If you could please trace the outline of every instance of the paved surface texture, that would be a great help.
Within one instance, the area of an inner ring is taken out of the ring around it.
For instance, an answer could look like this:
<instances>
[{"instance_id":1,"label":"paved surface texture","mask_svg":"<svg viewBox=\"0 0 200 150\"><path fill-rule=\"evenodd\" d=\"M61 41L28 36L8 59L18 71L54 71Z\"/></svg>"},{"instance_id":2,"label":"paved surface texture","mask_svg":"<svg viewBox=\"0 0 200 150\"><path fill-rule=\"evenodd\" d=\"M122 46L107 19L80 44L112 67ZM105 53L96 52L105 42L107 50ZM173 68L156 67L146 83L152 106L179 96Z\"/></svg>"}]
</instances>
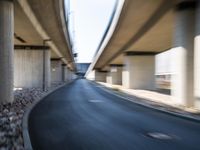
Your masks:
<instances>
[{"instance_id":1,"label":"paved surface texture","mask_svg":"<svg viewBox=\"0 0 200 150\"><path fill-rule=\"evenodd\" d=\"M73 82L48 96L35 107L30 115L29 125L30 129L30 135L33 147L36 150L162 150L200 150L200 124L187 120L152 110L135 104L108 93L86 80L81 79Z\"/></svg>"}]
</instances>

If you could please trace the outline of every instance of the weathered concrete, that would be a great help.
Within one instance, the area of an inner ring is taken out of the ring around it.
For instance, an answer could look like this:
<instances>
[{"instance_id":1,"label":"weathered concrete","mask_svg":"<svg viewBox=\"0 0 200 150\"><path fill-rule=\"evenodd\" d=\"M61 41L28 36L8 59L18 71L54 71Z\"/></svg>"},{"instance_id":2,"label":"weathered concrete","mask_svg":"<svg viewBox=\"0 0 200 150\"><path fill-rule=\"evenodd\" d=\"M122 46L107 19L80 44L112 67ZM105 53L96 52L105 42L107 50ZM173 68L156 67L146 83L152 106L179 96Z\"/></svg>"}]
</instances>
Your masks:
<instances>
[{"instance_id":1,"label":"weathered concrete","mask_svg":"<svg viewBox=\"0 0 200 150\"><path fill-rule=\"evenodd\" d=\"M146 56L145 55L139 56L140 55L136 55L134 56L124 56L124 64L122 76L122 85L127 88L136 89L141 89L154 90L155 88L155 57L154 55L150 55Z\"/></svg>"},{"instance_id":2,"label":"weathered concrete","mask_svg":"<svg viewBox=\"0 0 200 150\"><path fill-rule=\"evenodd\" d=\"M179 9L176 9L175 32L174 39L174 49L175 53L174 60L175 69L175 73L172 77L172 95L175 97L178 104L190 107L194 106L194 54L194 8L191 8L189 4L187 6Z\"/></svg>"},{"instance_id":3,"label":"weathered concrete","mask_svg":"<svg viewBox=\"0 0 200 150\"><path fill-rule=\"evenodd\" d=\"M17 34L22 35L24 39L34 39L26 42L31 42L27 44L32 44L31 41L37 41L36 39L37 37L32 34L28 34L30 33L34 30L36 30L42 39L46 40L51 39L46 44L51 47L52 52L56 55L54 58L62 58L63 62L67 64L73 70L75 66L74 65L74 60L70 42L69 38L69 34L67 30L67 24L65 19L67 19L68 15L65 15L64 3L63 0L56 0L58 1L52 0L17 0L19 1L15 1L15 7L19 8L23 10L23 12L18 15L16 15L18 21L19 20L26 20L23 23L17 22L21 24L17 26L16 25ZM25 23L29 27L27 28L23 28ZM31 24L27 24L27 19L26 19L27 17L30 23L31 21ZM26 16L25 18L20 14L25 14ZM40 44L42 43L38 43L36 44Z\"/></svg>"},{"instance_id":4,"label":"weathered concrete","mask_svg":"<svg viewBox=\"0 0 200 150\"><path fill-rule=\"evenodd\" d=\"M70 77L69 79L70 76L68 67L66 65L65 70L65 80L66 82L70 81Z\"/></svg>"},{"instance_id":5,"label":"weathered concrete","mask_svg":"<svg viewBox=\"0 0 200 150\"><path fill-rule=\"evenodd\" d=\"M63 78L62 77L62 63L61 59L52 59L51 62L51 82L52 84L57 83L61 83Z\"/></svg>"},{"instance_id":6,"label":"weathered concrete","mask_svg":"<svg viewBox=\"0 0 200 150\"><path fill-rule=\"evenodd\" d=\"M99 71L95 70L94 73L94 80L100 82L106 82L106 78L107 72Z\"/></svg>"},{"instance_id":7,"label":"weathered concrete","mask_svg":"<svg viewBox=\"0 0 200 150\"><path fill-rule=\"evenodd\" d=\"M72 80L72 72L69 68L68 70L67 73L68 71L67 78L69 81Z\"/></svg>"},{"instance_id":8,"label":"weathered concrete","mask_svg":"<svg viewBox=\"0 0 200 150\"><path fill-rule=\"evenodd\" d=\"M94 69L102 69L106 67L110 64L122 64L124 59L120 59L121 54L122 54L126 51L136 51L143 52L148 51L161 52L171 47L172 43L172 37L174 21L174 14L172 8L175 6L176 0L171 1L163 0L125 0L119 19L111 38L106 43L101 45L101 47L98 52L95 56L90 68L88 72ZM147 11L149 13L143 13Z\"/></svg>"},{"instance_id":9,"label":"weathered concrete","mask_svg":"<svg viewBox=\"0 0 200 150\"><path fill-rule=\"evenodd\" d=\"M200 78L199 80L200 76L200 3L198 0L198 3L196 11L196 25L195 42L195 49L194 47L195 53L194 52L195 56L195 60L194 63L195 61L194 67L195 77L194 82L195 86L194 90L195 94L195 99L196 99L195 103L196 107L200 109Z\"/></svg>"},{"instance_id":10,"label":"weathered concrete","mask_svg":"<svg viewBox=\"0 0 200 150\"><path fill-rule=\"evenodd\" d=\"M13 12L14 10L12 1L5 0L1 0L0 3L0 36L1 34L0 41L0 102L12 102L13 100L13 51L14 53L13 48L14 22L14 16Z\"/></svg>"},{"instance_id":11,"label":"weathered concrete","mask_svg":"<svg viewBox=\"0 0 200 150\"><path fill-rule=\"evenodd\" d=\"M122 65L118 66L117 65L113 65L111 66L110 67L110 71L107 76L107 83L119 85L123 84L122 83L122 72L123 66Z\"/></svg>"},{"instance_id":12,"label":"weathered concrete","mask_svg":"<svg viewBox=\"0 0 200 150\"><path fill-rule=\"evenodd\" d=\"M62 82L65 82L66 80L66 64L62 64Z\"/></svg>"},{"instance_id":13,"label":"weathered concrete","mask_svg":"<svg viewBox=\"0 0 200 150\"><path fill-rule=\"evenodd\" d=\"M42 87L43 85L43 50L15 50L14 55L14 86L17 87L27 88L36 87ZM45 50L45 69L44 67L45 75L45 87L50 87L50 50Z\"/></svg>"}]
</instances>

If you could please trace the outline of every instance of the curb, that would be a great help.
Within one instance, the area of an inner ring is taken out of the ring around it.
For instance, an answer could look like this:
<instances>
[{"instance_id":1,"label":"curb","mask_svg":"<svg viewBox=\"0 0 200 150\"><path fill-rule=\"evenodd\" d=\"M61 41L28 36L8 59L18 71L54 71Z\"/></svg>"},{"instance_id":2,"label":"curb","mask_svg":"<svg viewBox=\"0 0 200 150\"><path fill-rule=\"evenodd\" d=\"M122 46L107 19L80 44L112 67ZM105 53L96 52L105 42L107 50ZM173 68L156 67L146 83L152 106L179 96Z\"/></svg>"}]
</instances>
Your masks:
<instances>
[{"instance_id":1,"label":"curb","mask_svg":"<svg viewBox=\"0 0 200 150\"><path fill-rule=\"evenodd\" d=\"M198 119L194 117L186 115L181 114L179 113L173 112L166 110L158 108L156 108L152 106L141 103L131 100L131 98L124 97L118 94L114 93L114 91L110 88L105 86L92 81L90 81L92 84L101 85L97 87L99 88L106 92L116 96L123 99L127 101L129 101L137 105L148 108L152 109L159 112L168 114L172 116L178 117L184 119L198 123L200 123L200 119ZM127 93L123 92L121 92L125 94Z\"/></svg>"},{"instance_id":2,"label":"curb","mask_svg":"<svg viewBox=\"0 0 200 150\"><path fill-rule=\"evenodd\" d=\"M52 90L44 94L40 99L35 101L28 107L26 109L22 119L22 130L24 145L24 149L27 150L33 150L32 145L30 139L28 128L29 128L28 123L30 113L36 105L40 103L43 99L52 93L65 86L73 82L74 81L76 80L73 80L69 82L59 86Z\"/></svg>"}]
</instances>

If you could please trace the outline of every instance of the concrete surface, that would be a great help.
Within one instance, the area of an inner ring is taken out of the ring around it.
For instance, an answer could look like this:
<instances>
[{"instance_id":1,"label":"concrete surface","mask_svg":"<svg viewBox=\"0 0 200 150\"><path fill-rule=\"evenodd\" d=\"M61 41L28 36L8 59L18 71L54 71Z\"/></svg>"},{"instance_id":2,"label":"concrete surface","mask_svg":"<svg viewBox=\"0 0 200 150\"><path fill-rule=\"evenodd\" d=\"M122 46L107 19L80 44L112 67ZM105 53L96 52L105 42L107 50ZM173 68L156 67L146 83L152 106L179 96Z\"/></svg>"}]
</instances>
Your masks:
<instances>
[{"instance_id":1,"label":"concrete surface","mask_svg":"<svg viewBox=\"0 0 200 150\"><path fill-rule=\"evenodd\" d=\"M115 65L117 66L113 65L115 66L110 66L110 71L106 74L108 74L108 78L107 82L111 84L116 84L121 85L122 83L122 72L123 66L119 66Z\"/></svg>"},{"instance_id":2,"label":"concrete surface","mask_svg":"<svg viewBox=\"0 0 200 150\"><path fill-rule=\"evenodd\" d=\"M94 80L97 81L102 82L106 82L106 80L107 72L94 71Z\"/></svg>"},{"instance_id":3,"label":"concrete surface","mask_svg":"<svg viewBox=\"0 0 200 150\"><path fill-rule=\"evenodd\" d=\"M21 88L43 87L43 50L15 50L14 53L14 87ZM51 76L50 73L50 50L45 50L46 59L45 66L45 76L46 82L45 82L47 87L50 87Z\"/></svg>"},{"instance_id":4,"label":"concrete surface","mask_svg":"<svg viewBox=\"0 0 200 150\"><path fill-rule=\"evenodd\" d=\"M51 60L51 82L52 84L57 83L61 83L63 78L62 77L63 73L62 75L62 62L59 58L58 60Z\"/></svg>"},{"instance_id":5,"label":"concrete surface","mask_svg":"<svg viewBox=\"0 0 200 150\"><path fill-rule=\"evenodd\" d=\"M91 65L90 70L97 69L97 68L102 69L110 64L123 64L123 59L119 59L120 54L126 51L140 51L138 52L146 51L150 51L161 52L171 47L172 43L173 28L174 22L174 12L173 10L177 1L177 0L172 1L160 0L147 0L149 1L143 0L125 0L121 14L112 36L102 51L96 55ZM149 13L143 13L147 11Z\"/></svg>"},{"instance_id":6,"label":"concrete surface","mask_svg":"<svg viewBox=\"0 0 200 150\"><path fill-rule=\"evenodd\" d=\"M194 39L195 29L194 24L195 20L194 16L195 13L194 8L189 7L185 7L185 8L178 10L176 10L175 27L174 39L173 50L176 52L174 56L174 60L175 71L173 76L172 74L172 95L177 98L177 100L179 103L188 107L193 107L194 105ZM190 21L187 20L189 19Z\"/></svg>"},{"instance_id":7,"label":"concrete surface","mask_svg":"<svg viewBox=\"0 0 200 150\"><path fill-rule=\"evenodd\" d=\"M13 42L14 28L14 9L13 2L11 1L1 0L0 3L0 36L1 34L0 41L0 102L12 102L14 98L13 97L13 63L14 53L13 46L14 40Z\"/></svg>"},{"instance_id":8,"label":"concrete surface","mask_svg":"<svg viewBox=\"0 0 200 150\"><path fill-rule=\"evenodd\" d=\"M74 60L72 52L71 45L69 41L69 35L67 30L67 26L65 18L67 19L67 15L65 17L64 5L64 0L60 0L56 1L52 0L42 0L44 1L36 0L17 0L19 1L14 1L14 4L16 8L15 20L16 23L15 28L16 34L22 38L26 42L24 43L20 42L16 40L15 39L15 44L43 45L43 40L51 40L47 42L46 41L46 45L50 46L52 53L53 58L62 58L63 62L65 63L73 70L75 66L74 65Z\"/></svg>"},{"instance_id":9,"label":"concrete surface","mask_svg":"<svg viewBox=\"0 0 200 150\"><path fill-rule=\"evenodd\" d=\"M124 56L124 65L122 79L123 86L126 88L135 89L145 89L154 90L155 88L155 56L153 55L148 56L142 55L143 56L137 55L133 56Z\"/></svg>"},{"instance_id":10,"label":"concrete surface","mask_svg":"<svg viewBox=\"0 0 200 150\"><path fill-rule=\"evenodd\" d=\"M97 86L95 86L87 81L82 79L74 82L49 95L38 105L31 111L29 122L29 131L33 149L42 150L50 149L53 150L67 149L72 150L123 150L121 149L132 150L136 149L143 150L175 150L179 149L184 150L199 150L200 134L200 128L199 124L188 120L162 113L140 106L128 101L126 101L114 95L107 93Z\"/></svg>"},{"instance_id":11,"label":"concrete surface","mask_svg":"<svg viewBox=\"0 0 200 150\"><path fill-rule=\"evenodd\" d=\"M195 99L195 106L199 108L200 110L200 79L199 81L200 73L200 58L199 60L200 56L200 19L199 21L200 15L200 3L198 0L198 3L196 11L196 16L195 37L194 41L195 41L194 49L195 53L194 51L195 58L194 63L195 61L194 65L195 64L194 68L195 76L194 80L195 82L194 81L195 87L194 85Z\"/></svg>"}]
</instances>

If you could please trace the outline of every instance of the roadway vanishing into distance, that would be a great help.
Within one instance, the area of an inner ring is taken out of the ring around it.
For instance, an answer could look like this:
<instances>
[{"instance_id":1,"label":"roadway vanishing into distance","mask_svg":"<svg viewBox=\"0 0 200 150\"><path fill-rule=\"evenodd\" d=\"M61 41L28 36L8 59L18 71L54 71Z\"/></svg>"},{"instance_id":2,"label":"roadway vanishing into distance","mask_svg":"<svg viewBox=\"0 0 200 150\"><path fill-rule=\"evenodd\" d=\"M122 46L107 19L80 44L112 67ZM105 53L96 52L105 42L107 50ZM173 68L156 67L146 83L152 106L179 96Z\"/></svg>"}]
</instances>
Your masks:
<instances>
[{"instance_id":1,"label":"roadway vanishing into distance","mask_svg":"<svg viewBox=\"0 0 200 150\"><path fill-rule=\"evenodd\" d=\"M48 96L37 105L30 114L29 123L29 131L33 149L38 150L200 150L200 123L190 121L163 113L132 103L107 92L97 85L90 82L84 79L78 79L53 93Z\"/></svg>"}]
</instances>

